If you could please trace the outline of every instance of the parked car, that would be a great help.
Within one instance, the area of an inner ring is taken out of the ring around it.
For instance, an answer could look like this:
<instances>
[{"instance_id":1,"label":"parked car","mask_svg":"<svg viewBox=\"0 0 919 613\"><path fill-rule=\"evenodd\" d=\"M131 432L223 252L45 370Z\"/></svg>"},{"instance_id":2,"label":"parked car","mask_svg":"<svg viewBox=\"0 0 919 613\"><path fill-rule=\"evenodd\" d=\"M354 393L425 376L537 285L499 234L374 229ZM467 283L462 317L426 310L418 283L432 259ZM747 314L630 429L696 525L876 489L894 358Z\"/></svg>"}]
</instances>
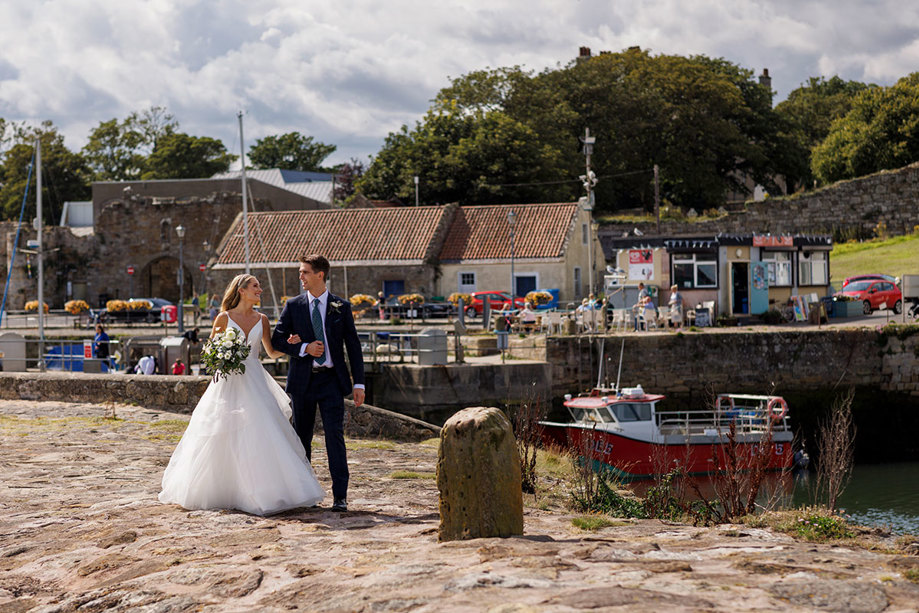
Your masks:
<instances>
[{"instance_id":1,"label":"parked car","mask_svg":"<svg viewBox=\"0 0 919 613\"><path fill-rule=\"evenodd\" d=\"M466 316L471 317L481 316L483 312L485 301L488 301L491 310L501 310L504 305L511 301L511 297L508 292L496 291L480 291L471 293L472 299L472 303L466 307L465 312ZM524 299L518 297L513 299L513 305L516 310L524 307L525 303Z\"/></svg>"},{"instance_id":2,"label":"parked car","mask_svg":"<svg viewBox=\"0 0 919 613\"><path fill-rule=\"evenodd\" d=\"M879 280L888 281L896 285L897 281L896 277L883 274L866 274L862 275L858 275L846 278L843 282L842 288L844 288L853 281Z\"/></svg>"},{"instance_id":3,"label":"parked car","mask_svg":"<svg viewBox=\"0 0 919 613\"><path fill-rule=\"evenodd\" d=\"M387 315L391 317L410 318L411 311L414 311L414 319L448 318L455 311L454 307L451 303L445 302L425 302L418 304L401 303L396 301L385 304L385 310Z\"/></svg>"},{"instance_id":4,"label":"parked car","mask_svg":"<svg viewBox=\"0 0 919 613\"><path fill-rule=\"evenodd\" d=\"M863 314L870 314L875 310L880 309L882 304L888 309L892 310L897 314L901 313L903 304L901 290L891 281L885 279L879 280L866 280L853 281L844 286L843 290L837 294L854 298L863 302Z\"/></svg>"}]
</instances>

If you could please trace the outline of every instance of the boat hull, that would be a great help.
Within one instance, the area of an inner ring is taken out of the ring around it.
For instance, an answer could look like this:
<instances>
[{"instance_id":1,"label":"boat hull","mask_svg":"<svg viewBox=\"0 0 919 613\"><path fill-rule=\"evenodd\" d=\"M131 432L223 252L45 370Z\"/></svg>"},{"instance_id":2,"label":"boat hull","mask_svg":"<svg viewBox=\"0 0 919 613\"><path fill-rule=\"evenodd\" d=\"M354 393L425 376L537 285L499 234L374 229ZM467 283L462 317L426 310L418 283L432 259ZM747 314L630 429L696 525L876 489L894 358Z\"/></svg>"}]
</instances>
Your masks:
<instances>
[{"instance_id":1,"label":"boat hull","mask_svg":"<svg viewBox=\"0 0 919 613\"><path fill-rule=\"evenodd\" d=\"M611 471L625 480L645 479L667 473L676 468L682 468L686 473L699 475L712 474L729 469L744 471L752 468L764 435L747 435L736 440L732 459L726 434L692 437L668 437L660 442L644 441L585 425L542 422L544 444L570 450L579 456L588 458L596 467ZM773 432L773 440L769 443L768 458L764 458L766 471L790 469L793 457L791 432Z\"/></svg>"}]
</instances>

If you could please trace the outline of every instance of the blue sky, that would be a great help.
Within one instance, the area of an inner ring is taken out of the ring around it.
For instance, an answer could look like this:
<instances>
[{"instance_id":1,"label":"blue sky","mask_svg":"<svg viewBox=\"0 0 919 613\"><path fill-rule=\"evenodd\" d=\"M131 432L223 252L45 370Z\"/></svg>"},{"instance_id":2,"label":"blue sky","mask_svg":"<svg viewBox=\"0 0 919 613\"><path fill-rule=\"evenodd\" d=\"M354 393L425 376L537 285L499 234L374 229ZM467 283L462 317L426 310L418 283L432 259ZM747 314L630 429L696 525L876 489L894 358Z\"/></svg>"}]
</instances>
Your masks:
<instances>
[{"instance_id":1,"label":"blue sky","mask_svg":"<svg viewBox=\"0 0 919 613\"><path fill-rule=\"evenodd\" d=\"M892 1L722 0L582 1L459 0L344 0L334 3L311 0L0 0L0 117L10 121L53 121L64 134L69 148L80 149L97 123L156 105L166 106L190 135L219 137L232 152L239 153L237 110L244 110L247 147L265 135L297 131L338 146L329 163L375 154L387 134L422 117L435 93L454 77L482 68L518 65L538 71L570 62L581 46L616 51L636 45L657 53L720 56L757 72L769 68L778 103L811 76L834 76L887 85L919 68L919 3Z\"/></svg>"}]
</instances>

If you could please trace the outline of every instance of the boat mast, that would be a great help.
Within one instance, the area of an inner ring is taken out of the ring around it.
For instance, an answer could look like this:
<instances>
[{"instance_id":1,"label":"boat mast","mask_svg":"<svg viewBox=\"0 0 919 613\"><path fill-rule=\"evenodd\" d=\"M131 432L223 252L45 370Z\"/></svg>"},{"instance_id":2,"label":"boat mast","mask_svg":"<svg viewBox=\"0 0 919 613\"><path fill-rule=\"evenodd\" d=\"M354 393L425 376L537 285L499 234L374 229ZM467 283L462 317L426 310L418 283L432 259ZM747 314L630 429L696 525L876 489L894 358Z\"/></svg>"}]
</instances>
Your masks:
<instances>
[{"instance_id":1,"label":"boat mast","mask_svg":"<svg viewBox=\"0 0 919 613\"><path fill-rule=\"evenodd\" d=\"M247 185L245 155L243 131L243 112L241 109L238 114L241 154L241 171L242 193L243 218L244 232L245 270L245 274L250 274L250 257L249 242L248 219Z\"/></svg>"},{"instance_id":2,"label":"boat mast","mask_svg":"<svg viewBox=\"0 0 919 613\"><path fill-rule=\"evenodd\" d=\"M35 226L37 235L38 291L37 289L39 340L38 363L40 372L45 370L44 351L44 295L43 286L44 282L43 265L43 256L42 187L41 154L40 135L36 140L36 162L37 172L36 176L37 194L36 204L37 214Z\"/></svg>"},{"instance_id":3,"label":"boat mast","mask_svg":"<svg viewBox=\"0 0 919 613\"><path fill-rule=\"evenodd\" d=\"M621 344L619 364L615 389L618 394L619 389L620 381L624 350L624 339L623 337Z\"/></svg>"}]
</instances>

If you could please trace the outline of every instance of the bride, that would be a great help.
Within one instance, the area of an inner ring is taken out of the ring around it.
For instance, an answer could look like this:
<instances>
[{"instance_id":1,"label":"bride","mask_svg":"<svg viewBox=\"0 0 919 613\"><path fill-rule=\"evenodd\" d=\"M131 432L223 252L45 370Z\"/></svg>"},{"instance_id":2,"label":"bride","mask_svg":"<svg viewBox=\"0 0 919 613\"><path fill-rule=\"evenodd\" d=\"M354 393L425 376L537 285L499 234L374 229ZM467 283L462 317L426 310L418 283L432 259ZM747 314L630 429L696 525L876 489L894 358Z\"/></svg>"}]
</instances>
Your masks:
<instances>
[{"instance_id":1,"label":"bride","mask_svg":"<svg viewBox=\"0 0 919 613\"><path fill-rule=\"evenodd\" d=\"M238 329L247 340L250 350L244 373L230 375L210 384L195 408L189 423L164 472L159 500L164 503L175 503L187 509L235 509L262 516L294 508L313 506L323 499L324 493L306 456L303 445L289 422L290 402L283 390L268 374L259 362L259 341L271 358L285 355L272 348L270 324L267 316L254 310L262 292L259 282L253 275L240 274L231 281L224 294L221 313L215 319L211 337L230 326Z\"/></svg>"}]
</instances>

